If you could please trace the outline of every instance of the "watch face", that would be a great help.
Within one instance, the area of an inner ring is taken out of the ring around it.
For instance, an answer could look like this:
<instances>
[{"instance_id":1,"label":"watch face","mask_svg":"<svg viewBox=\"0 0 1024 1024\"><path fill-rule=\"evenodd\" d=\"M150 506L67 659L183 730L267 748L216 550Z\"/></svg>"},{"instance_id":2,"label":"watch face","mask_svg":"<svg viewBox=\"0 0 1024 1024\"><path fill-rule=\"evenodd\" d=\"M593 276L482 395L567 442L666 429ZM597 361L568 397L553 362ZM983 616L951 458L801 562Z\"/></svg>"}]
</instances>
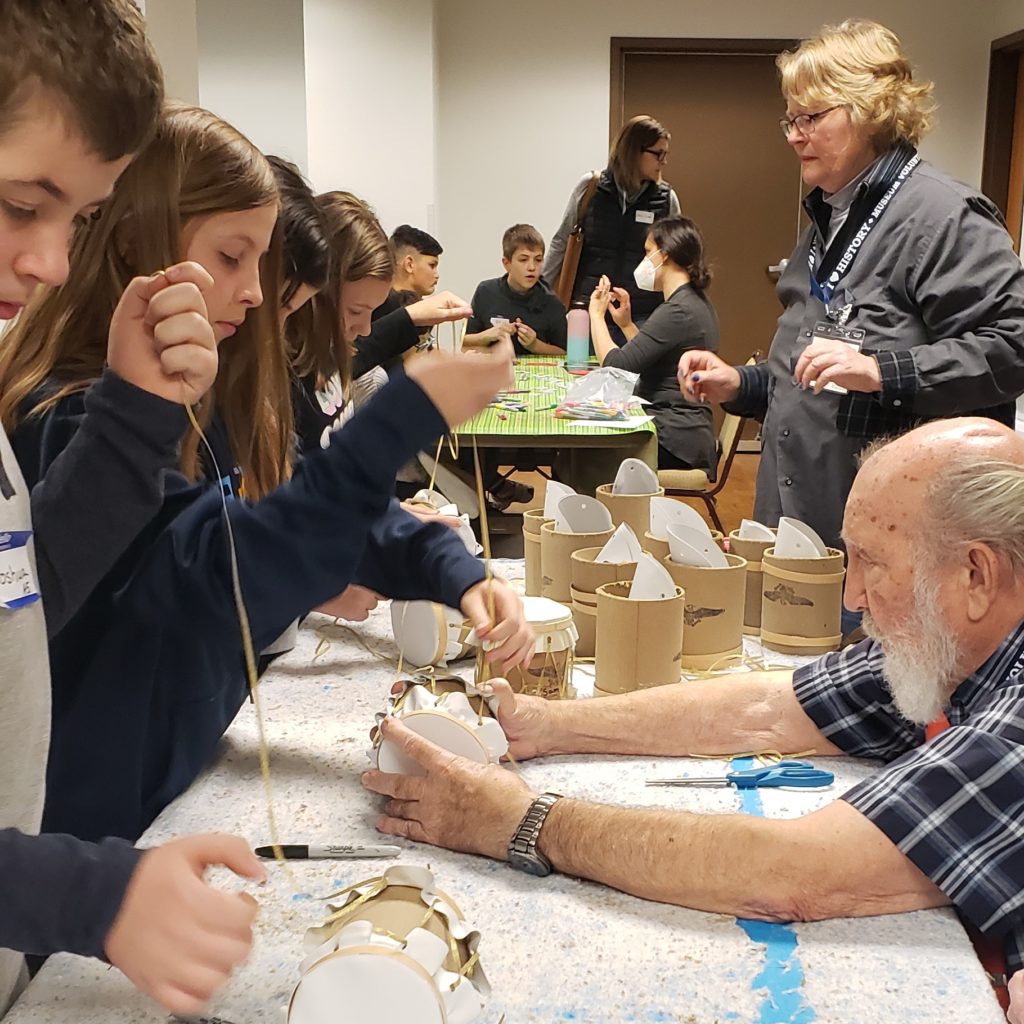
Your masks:
<instances>
[{"instance_id":1,"label":"watch face","mask_svg":"<svg viewBox=\"0 0 1024 1024\"><path fill-rule=\"evenodd\" d=\"M538 854L524 854L509 850L509 863L513 868L538 877L543 877L551 874L551 865L547 860Z\"/></svg>"}]
</instances>

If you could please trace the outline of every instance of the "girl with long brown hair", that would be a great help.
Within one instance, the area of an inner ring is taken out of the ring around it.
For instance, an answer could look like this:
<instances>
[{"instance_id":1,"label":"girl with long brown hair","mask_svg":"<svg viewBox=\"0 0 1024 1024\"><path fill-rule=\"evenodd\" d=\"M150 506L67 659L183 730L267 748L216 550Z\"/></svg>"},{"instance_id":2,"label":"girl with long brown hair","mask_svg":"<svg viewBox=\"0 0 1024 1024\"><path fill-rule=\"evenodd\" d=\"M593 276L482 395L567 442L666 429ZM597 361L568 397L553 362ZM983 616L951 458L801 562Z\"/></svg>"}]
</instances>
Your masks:
<instances>
[{"instance_id":1,"label":"girl with long brown hair","mask_svg":"<svg viewBox=\"0 0 1024 1024\"><path fill-rule=\"evenodd\" d=\"M245 697L241 636L234 603L226 518L239 554L240 580L255 646L264 649L294 619L345 588L365 558L370 528L388 506L394 471L414 452L481 407L508 378L511 357L458 367L421 360L324 451L292 470L288 364L278 321L281 233L277 188L270 165L248 140L207 111L173 105L162 116L155 138L120 181L99 217L82 227L73 244L72 271L64 290L43 293L0 347L0 416L13 427L13 445L36 480L72 442L79 425L84 392L102 371L105 320L123 281L187 256L210 272L205 311L220 341L221 369L211 399L198 404L212 453L194 431L182 446L180 472L167 474L163 508L67 625L52 640L54 715L43 827L88 838L113 835L134 839L204 765ZM424 586L425 566L406 566L410 586Z\"/></svg>"}]
</instances>

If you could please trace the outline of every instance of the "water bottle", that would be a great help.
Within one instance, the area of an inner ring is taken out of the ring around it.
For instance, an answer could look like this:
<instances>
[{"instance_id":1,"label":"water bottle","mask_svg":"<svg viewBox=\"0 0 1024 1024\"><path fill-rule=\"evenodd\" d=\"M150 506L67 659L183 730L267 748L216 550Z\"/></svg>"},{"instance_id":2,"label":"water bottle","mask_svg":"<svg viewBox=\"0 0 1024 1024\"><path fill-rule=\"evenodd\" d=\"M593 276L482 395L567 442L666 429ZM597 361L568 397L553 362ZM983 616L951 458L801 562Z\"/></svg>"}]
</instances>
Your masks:
<instances>
[{"instance_id":1,"label":"water bottle","mask_svg":"<svg viewBox=\"0 0 1024 1024\"><path fill-rule=\"evenodd\" d=\"M565 366L569 373L585 373L589 368L588 363L590 351L590 321L588 303L584 298L573 301L567 316L567 346Z\"/></svg>"}]
</instances>

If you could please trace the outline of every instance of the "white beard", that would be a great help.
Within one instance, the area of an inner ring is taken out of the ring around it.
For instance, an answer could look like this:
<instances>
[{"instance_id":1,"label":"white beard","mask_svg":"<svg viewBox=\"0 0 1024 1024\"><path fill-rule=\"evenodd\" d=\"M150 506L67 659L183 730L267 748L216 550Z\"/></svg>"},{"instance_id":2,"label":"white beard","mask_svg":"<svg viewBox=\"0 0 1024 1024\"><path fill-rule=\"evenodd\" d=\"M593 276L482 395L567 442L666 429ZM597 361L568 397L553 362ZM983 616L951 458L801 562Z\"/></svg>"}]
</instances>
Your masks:
<instances>
[{"instance_id":1,"label":"white beard","mask_svg":"<svg viewBox=\"0 0 1024 1024\"><path fill-rule=\"evenodd\" d=\"M913 590L914 612L897 635L883 636L868 612L864 612L862 627L866 634L880 643L884 657L884 676L897 709L908 721L920 725L928 725L938 717L954 684L958 682L958 667L962 662L961 649L958 640L944 622L938 601L937 589L919 569L915 576Z\"/></svg>"}]
</instances>

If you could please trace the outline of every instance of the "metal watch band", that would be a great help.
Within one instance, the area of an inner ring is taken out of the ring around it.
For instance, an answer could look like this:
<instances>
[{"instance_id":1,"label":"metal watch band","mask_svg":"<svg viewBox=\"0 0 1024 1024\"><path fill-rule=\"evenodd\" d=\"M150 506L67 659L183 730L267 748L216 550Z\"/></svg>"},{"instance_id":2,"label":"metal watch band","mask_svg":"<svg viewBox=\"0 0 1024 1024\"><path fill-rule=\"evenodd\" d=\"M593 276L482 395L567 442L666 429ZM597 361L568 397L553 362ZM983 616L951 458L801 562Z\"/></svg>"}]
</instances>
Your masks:
<instances>
[{"instance_id":1,"label":"metal watch band","mask_svg":"<svg viewBox=\"0 0 1024 1024\"><path fill-rule=\"evenodd\" d=\"M537 856L536 847L543 824L552 806L561 798L562 794L547 792L537 798L530 807L511 838L508 848L509 853L531 856Z\"/></svg>"}]
</instances>

